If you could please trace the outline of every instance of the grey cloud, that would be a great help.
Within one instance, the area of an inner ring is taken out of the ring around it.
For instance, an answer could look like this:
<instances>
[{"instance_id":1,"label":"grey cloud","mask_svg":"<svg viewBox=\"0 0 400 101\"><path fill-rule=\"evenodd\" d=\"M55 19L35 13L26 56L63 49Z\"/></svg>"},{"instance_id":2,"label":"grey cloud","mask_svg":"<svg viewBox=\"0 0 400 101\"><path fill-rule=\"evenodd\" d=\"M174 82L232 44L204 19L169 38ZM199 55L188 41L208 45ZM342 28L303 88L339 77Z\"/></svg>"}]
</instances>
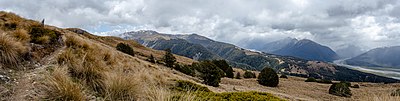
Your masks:
<instances>
[{"instance_id":1,"label":"grey cloud","mask_svg":"<svg viewBox=\"0 0 400 101\"><path fill-rule=\"evenodd\" d=\"M148 29L168 33L197 33L214 39L231 43L244 47L257 46L254 44L265 43L288 37L305 38L311 39L335 49L344 45L353 44L367 49L384 46L400 45L398 40L400 40L400 24L399 20L400 10L400 1L390 0L114 0L110 1L106 0L42 0L38 1L30 0L0 0L0 10L4 10L11 11L26 17L37 20L45 18L48 24L64 27L78 27L83 28L100 35L115 35L115 34L133 30ZM362 23L370 19L372 22Z\"/></svg>"}]
</instances>

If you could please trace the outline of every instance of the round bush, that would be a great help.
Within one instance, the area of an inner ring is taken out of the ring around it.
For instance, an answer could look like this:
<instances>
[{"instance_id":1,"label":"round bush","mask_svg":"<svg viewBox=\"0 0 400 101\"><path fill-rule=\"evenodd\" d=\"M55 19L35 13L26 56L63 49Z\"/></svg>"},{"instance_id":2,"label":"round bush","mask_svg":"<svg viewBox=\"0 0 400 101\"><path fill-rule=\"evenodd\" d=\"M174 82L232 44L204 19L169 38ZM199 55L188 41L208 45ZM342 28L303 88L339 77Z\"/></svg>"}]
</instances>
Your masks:
<instances>
[{"instance_id":1,"label":"round bush","mask_svg":"<svg viewBox=\"0 0 400 101\"><path fill-rule=\"evenodd\" d=\"M249 71L246 71L243 76L245 78L256 78L256 76L253 72Z\"/></svg>"},{"instance_id":2,"label":"round bush","mask_svg":"<svg viewBox=\"0 0 400 101\"><path fill-rule=\"evenodd\" d=\"M329 94L330 94L343 97L350 97L352 96L351 91L348 85L349 84L343 83L335 83L331 85L329 89Z\"/></svg>"},{"instance_id":3,"label":"round bush","mask_svg":"<svg viewBox=\"0 0 400 101\"><path fill-rule=\"evenodd\" d=\"M120 51L129 55L134 56L134 51L129 45L129 44L122 43L118 43L116 47L116 49Z\"/></svg>"},{"instance_id":4,"label":"round bush","mask_svg":"<svg viewBox=\"0 0 400 101\"><path fill-rule=\"evenodd\" d=\"M258 75L258 80L259 84L266 86L273 87L274 87L278 86L279 82L279 79L277 73L271 68L265 67L267 68L265 68L261 71L259 77Z\"/></svg>"}]
</instances>

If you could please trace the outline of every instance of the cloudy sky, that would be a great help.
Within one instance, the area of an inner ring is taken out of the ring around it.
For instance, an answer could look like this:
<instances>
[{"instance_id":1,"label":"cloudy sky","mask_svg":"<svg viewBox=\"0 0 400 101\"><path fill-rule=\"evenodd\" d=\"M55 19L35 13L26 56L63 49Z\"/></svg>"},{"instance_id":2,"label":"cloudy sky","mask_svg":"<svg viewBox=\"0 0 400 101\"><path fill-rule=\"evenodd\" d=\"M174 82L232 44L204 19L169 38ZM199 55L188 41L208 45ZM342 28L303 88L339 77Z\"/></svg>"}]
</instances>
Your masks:
<instances>
[{"instance_id":1,"label":"cloudy sky","mask_svg":"<svg viewBox=\"0 0 400 101\"><path fill-rule=\"evenodd\" d=\"M378 47L400 45L400 0L111 0L4 0L0 0L0 10L11 11L24 17L36 20L46 19L47 24L63 27L77 27L85 29L98 35L114 35L128 31L143 30L153 30L165 33L195 33L209 37L216 40L236 44L246 48L249 44L255 44L266 43L288 37L303 38L310 39L334 49L338 49L347 45L354 45L362 47L364 50Z\"/></svg>"}]
</instances>

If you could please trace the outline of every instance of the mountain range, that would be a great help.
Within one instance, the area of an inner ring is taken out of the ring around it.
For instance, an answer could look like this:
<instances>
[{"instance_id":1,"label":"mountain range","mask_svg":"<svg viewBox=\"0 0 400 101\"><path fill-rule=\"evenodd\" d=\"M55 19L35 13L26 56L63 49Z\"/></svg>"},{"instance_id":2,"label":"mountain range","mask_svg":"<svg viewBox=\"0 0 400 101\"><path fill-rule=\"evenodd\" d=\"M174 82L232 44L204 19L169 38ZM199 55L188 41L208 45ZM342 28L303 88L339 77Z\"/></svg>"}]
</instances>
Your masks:
<instances>
[{"instance_id":1,"label":"mountain range","mask_svg":"<svg viewBox=\"0 0 400 101\"><path fill-rule=\"evenodd\" d=\"M223 59L227 60L231 66L249 70L261 70L264 68L272 68L283 74L305 77L310 77L328 79L334 80L355 81L385 82L395 82L395 80L379 76L350 69L327 62L304 59L292 56L285 56L272 54L264 52L250 50L239 47L229 43L219 42L197 34L165 34L154 31L146 30L142 30L140 31L134 31L120 34L119 37L130 40L134 40L147 47L159 50L163 50L169 48L171 49L172 53L188 57L194 59L202 60ZM295 46L303 46L310 49L315 49L307 46L320 46L321 50L331 50L325 47L308 40L298 40L293 44L293 48L287 47L282 47L286 49L295 49ZM379 78L377 79L372 79L371 77ZM337 56L334 53L333 56ZM305 49L301 51L307 50ZM332 51L328 51L333 53Z\"/></svg>"},{"instance_id":2,"label":"mountain range","mask_svg":"<svg viewBox=\"0 0 400 101\"><path fill-rule=\"evenodd\" d=\"M377 48L373 49L362 54L353 58L346 60L345 62L350 65L364 66L373 67L391 67L400 68L400 61L399 63L400 57L400 46L391 46L393 47L389 47Z\"/></svg>"},{"instance_id":3,"label":"mountain range","mask_svg":"<svg viewBox=\"0 0 400 101\"><path fill-rule=\"evenodd\" d=\"M331 62L334 60L338 59L339 57L332 49L326 46L317 43L311 40L307 39L303 39L299 40L295 38L285 38L280 40L268 43L264 45L260 48L257 50L274 54L286 56L292 56L304 59Z\"/></svg>"}]
</instances>

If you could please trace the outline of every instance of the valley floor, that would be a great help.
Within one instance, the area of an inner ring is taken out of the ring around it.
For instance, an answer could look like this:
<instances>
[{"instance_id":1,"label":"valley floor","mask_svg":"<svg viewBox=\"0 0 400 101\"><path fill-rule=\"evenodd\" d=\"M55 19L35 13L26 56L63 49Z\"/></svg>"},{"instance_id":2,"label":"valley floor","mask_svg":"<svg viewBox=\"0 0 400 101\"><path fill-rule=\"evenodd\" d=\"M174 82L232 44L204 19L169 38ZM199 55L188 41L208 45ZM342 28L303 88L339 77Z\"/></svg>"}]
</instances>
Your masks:
<instances>
[{"instance_id":1,"label":"valley floor","mask_svg":"<svg viewBox=\"0 0 400 101\"><path fill-rule=\"evenodd\" d=\"M389 96L391 92L400 87L400 83L392 84L368 83L358 83L352 82L352 84L359 84L361 88L351 88L353 96L350 98L334 96L335 95L328 94L328 90L331 84L324 84L313 82L304 82L306 78L295 77L289 76L289 79L280 79L279 86L275 88L259 85L256 79L237 79L223 78L220 87L214 88L216 87L208 87L212 90L216 92L226 92L249 91L254 91L267 92L275 95L282 98L290 100L299 101L297 100L310 101L351 101L355 100L364 101L397 101L400 97L393 97Z\"/></svg>"}]
</instances>

